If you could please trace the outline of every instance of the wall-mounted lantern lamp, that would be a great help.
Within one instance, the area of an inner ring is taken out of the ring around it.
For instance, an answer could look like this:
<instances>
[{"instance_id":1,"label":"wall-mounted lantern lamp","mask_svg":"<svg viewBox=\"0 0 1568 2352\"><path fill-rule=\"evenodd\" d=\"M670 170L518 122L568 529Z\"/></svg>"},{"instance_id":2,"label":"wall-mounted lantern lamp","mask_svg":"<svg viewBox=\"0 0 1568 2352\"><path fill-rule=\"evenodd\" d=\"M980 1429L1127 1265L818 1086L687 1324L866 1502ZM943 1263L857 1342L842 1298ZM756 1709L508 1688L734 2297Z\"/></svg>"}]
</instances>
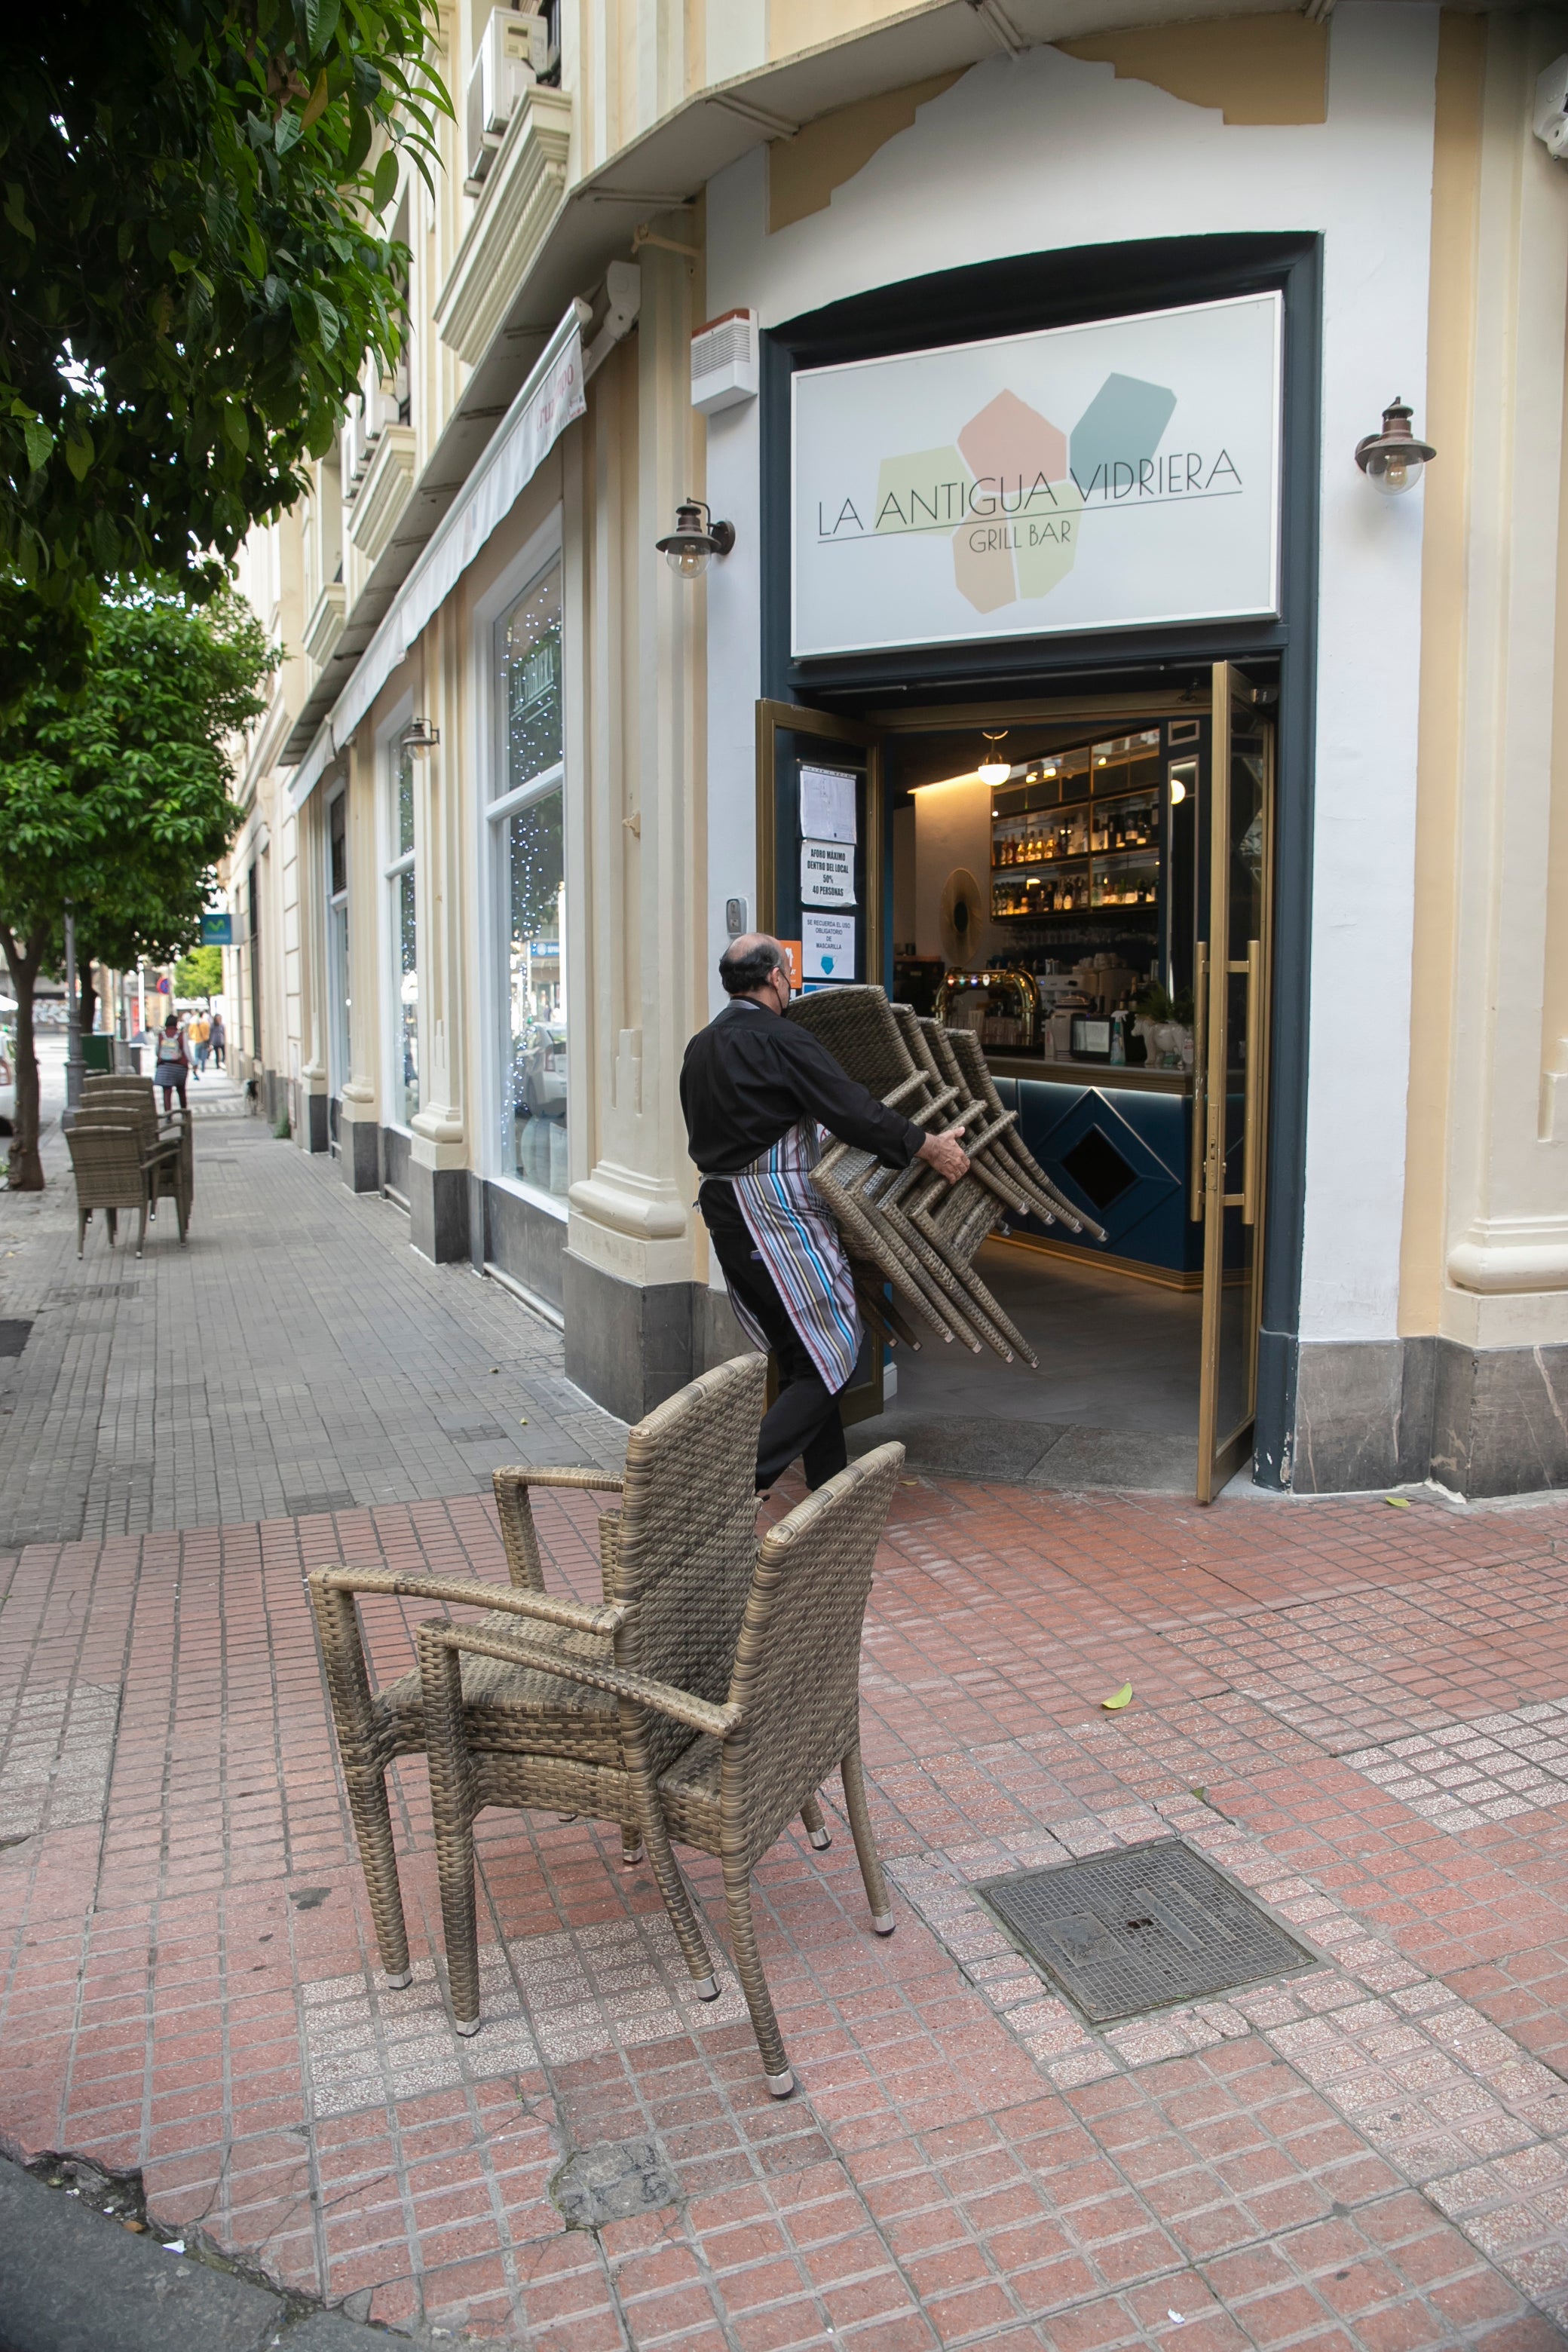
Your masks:
<instances>
[{"instance_id":1,"label":"wall-mounted lantern lamp","mask_svg":"<svg viewBox=\"0 0 1568 2352\"><path fill-rule=\"evenodd\" d=\"M700 575L712 554L727 555L735 545L735 530L730 521L713 521L705 502L689 499L678 504L675 531L656 543L677 576L688 580Z\"/></svg>"},{"instance_id":2,"label":"wall-mounted lantern lamp","mask_svg":"<svg viewBox=\"0 0 1568 2352\"><path fill-rule=\"evenodd\" d=\"M1008 782L1012 772L1011 763L997 749L1008 730L1002 730L997 734L985 733L984 740L992 748L978 764L976 773L980 781L994 790Z\"/></svg>"},{"instance_id":3,"label":"wall-mounted lantern lamp","mask_svg":"<svg viewBox=\"0 0 1568 2352\"><path fill-rule=\"evenodd\" d=\"M422 757L440 743L440 731L426 718L416 717L404 728L398 739L401 747L405 749L415 757Z\"/></svg>"},{"instance_id":4,"label":"wall-mounted lantern lamp","mask_svg":"<svg viewBox=\"0 0 1568 2352\"><path fill-rule=\"evenodd\" d=\"M1356 461L1373 487L1384 496L1396 496L1414 487L1436 452L1432 446L1415 439L1411 433L1412 409L1397 398L1384 413L1381 433L1362 438L1355 450Z\"/></svg>"}]
</instances>

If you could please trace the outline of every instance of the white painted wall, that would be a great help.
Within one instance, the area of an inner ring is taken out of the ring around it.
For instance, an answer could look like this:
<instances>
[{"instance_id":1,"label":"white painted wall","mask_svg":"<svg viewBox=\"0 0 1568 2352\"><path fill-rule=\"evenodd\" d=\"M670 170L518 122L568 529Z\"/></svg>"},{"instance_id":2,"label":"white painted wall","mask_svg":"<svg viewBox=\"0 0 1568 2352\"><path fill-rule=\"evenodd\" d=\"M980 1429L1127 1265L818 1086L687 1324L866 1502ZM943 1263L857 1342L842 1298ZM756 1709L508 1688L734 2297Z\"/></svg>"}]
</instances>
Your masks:
<instances>
[{"instance_id":1,"label":"white painted wall","mask_svg":"<svg viewBox=\"0 0 1568 2352\"><path fill-rule=\"evenodd\" d=\"M751 154L710 184L707 309L755 306L765 327L873 287L1005 255L1111 241L1236 231L1320 231L1325 239L1325 292L1317 795L1302 1337L1320 1340L1395 1337L1408 1065L1422 497L1388 502L1369 492L1352 463L1353 446L1396 392L1423 412L1437 8L1342 0L1331 19L1328 122L1315 126L1249 128L1047 47L979 67L930 104L816 215L767 236L765 154ZM752 703L759 689L758 535L753 521L709 587L711 882L718 910L754 857L749 768ZM709 431L709 494L715 514L754 515L757 477L756 408L717 418Z\"/></svg>"}]
</instances>

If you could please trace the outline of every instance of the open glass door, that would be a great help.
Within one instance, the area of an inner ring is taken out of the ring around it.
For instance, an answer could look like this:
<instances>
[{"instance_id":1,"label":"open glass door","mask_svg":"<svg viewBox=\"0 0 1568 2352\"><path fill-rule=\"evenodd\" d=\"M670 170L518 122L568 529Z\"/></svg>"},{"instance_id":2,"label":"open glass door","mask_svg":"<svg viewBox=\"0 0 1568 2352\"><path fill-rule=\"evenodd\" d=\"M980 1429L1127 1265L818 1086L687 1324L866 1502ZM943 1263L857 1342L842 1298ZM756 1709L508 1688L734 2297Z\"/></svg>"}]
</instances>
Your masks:
<instances>
[{"instance_id":1,"label":"open glass door","mask_svg":"<svg viewBox=\"0 0 1568 2352\"><path fill-rule=\"evenodd\" d=\"M757 706L757 901L754 926L798 947L804 987L885 981L882 792L879 730L858 721L804 707L762 699ZM881 1412L883 1400L882 1348L868 1337L857 1371L840 1398L846 1424Z\"/></svg>"},{"instance_id":2,"label":"open glass door","mask_svg":"<svg viewBox=\"0 0 1568 2352\"><path fill-rule=\"evenodd\" d=\"M1273 820L1273 729L1255 703L1254 689L1229 664L1214 667L1209 825L1208 936L1197 950L1194 1129L1195 1210L1205 1228L1197 1500L1210 1501L1248 1454L1255 1412L1264 1210Z\"/></svg>"}]
</instances>

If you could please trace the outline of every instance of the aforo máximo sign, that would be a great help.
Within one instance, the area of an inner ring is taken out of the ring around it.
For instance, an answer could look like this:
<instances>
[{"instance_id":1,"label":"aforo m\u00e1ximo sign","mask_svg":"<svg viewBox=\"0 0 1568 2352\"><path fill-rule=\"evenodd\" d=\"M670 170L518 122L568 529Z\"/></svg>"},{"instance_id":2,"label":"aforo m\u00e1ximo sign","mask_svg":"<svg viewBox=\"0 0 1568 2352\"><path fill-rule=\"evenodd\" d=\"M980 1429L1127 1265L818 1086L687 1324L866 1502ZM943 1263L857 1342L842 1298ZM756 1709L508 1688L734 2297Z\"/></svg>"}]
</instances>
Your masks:
<instances>
[{"instance_id":1,"label":"aforo m\u00e1ximo sign","mask_svg":"<svg viewBox=\"0 0 1568 2352\"><path fill-rule=\"evenodd\" d=\"M800 656L1008 635L1029 635L1276 614L1278 607L1281 299L1273 293L796 373L793 380L793 651Z\"/></svg>"}]
</instances>

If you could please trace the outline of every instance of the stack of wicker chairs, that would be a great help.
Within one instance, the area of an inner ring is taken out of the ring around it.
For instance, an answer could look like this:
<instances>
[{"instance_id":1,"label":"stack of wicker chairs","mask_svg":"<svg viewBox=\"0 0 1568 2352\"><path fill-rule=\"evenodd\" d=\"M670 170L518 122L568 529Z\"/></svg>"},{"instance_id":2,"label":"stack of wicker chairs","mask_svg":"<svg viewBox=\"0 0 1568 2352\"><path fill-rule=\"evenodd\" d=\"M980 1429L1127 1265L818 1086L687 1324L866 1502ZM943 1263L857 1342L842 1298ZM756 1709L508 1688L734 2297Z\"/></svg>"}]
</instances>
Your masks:
<instances>
[{"instance_id":1,"label":"stack of wicker chairs","mask_svg":"<svg viewBox=\"0 0 1568 2352\"><path fill-rule=\"evenodd\" d=\"M131 1075L89 1074L84 1076L80 1107L72 1115L72 1126L92 1123L104 1116L135 1118L142 1137L143 1152L150 1160L153 1177L151 1213L155 1219L158 1200L170 1197L175 1202L182 1242L188 1227L194 1195L194 1154L191 1113L187 1110L160 1119L153 1079Z\"/></svg>"},{"instance_id":2,"label":"stack of wicker chairs","mask_svg":"<svg viewBox=\"0 0 1568 2352\"><path fill-rule=\"evenodd\" d=\"M1016 1134L1016 1115L1002 1105L972 1032L948 1030L888 1001L879 986L847 986L805 995L792 1005L789 1016L812 1031L848 1072L888 1105L934 1133L962 1128L971 1171L952 1187L919 1160L903 1171L889 1171L866 1151L835 1140L817 1163L813 1181L840 1226L866 1321L884 1339L920 1345L901 1309L910 1309L946 1344L956 1340L975 1353L987 1345L1005 1360L1038 1360L973 1265L981 1243L1008 1217L1027 1214L1100 1240L1104 1230L1072 1206L1039 1168Z\"/></svg>"}]
</instances>

